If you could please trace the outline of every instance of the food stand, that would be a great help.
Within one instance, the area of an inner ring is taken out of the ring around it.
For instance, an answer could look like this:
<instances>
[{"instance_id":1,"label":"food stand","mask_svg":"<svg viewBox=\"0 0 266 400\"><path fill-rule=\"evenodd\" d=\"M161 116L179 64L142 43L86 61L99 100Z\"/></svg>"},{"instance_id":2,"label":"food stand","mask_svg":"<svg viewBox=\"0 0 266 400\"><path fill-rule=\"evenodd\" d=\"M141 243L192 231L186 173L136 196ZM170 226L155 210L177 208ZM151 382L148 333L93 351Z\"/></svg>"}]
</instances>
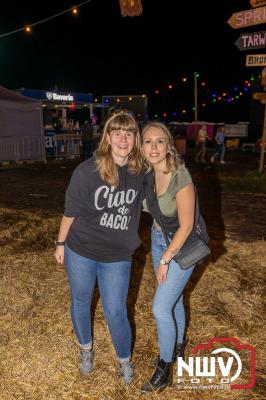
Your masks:
<instances>
[{"instance_id":1,"label":"food stand","mask_svg":"<svg viewBox=\"0 0 266 400\"><path fill-rule=\"evenodd\" d=\"M80 155L81 133L80 124L87 119L93 119L95 108L105 108L109 106L93 102L93 95L90 93L78 93L38 90L24 89L20 89L20 94L29 98L37 99L42 103L45 143L47 156L58 158L65 157L70 158L74 158ZM96 123L94 127L95 137L97 134L97 127Z\"/></svg>"}]
</instances>

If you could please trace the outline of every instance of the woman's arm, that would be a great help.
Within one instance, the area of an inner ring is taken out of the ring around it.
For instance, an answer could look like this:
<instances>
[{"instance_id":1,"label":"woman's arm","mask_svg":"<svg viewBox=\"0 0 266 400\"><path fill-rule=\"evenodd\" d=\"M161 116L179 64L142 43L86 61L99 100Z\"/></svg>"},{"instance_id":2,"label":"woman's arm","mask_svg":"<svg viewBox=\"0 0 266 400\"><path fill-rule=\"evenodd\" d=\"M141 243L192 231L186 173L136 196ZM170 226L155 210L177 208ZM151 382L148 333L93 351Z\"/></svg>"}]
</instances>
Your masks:
<instances>
[{"instance_id":1,"label":"woman's arm","mask_svg":"<svg viewBox=\"0 0 266 400\"><path fill-rule=\"evenodd\" d=\"M66 240L70 227L72 224L74 220L74 217L69 217L63 216L61 222L58 237L57 241L59 242L63 242ZM57 246L55 251L54 255L58 263L63 264L64 260L64 246Z\"/></svg>"},{"instance_id":2,"label":"woman's arm","mask_svg":"<svg viewBox=\"0 0 266 400\"><path fill-rule=\"evenodd\" d=\"M191 232L193 228L194 223L195 201L195 196L194 187L193 183L189 183L176 194L176 201L178 220L180 225L173 238L170 244L162 256L166 261L170 261L178 252L185 242ZM157 270L157 279L159 283L163 283L166 278L168 268L168 264L166 265L162 265L160 264Z\"/></svg>"}]
</instances>

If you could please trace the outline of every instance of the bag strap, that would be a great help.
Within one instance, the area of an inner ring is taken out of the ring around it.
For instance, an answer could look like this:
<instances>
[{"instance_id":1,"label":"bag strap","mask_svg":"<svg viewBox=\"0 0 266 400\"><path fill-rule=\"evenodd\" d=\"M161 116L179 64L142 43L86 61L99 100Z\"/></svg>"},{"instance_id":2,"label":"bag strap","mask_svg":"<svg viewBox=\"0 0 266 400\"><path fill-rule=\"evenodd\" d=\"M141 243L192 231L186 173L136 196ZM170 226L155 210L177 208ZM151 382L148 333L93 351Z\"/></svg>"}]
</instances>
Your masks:
<instances>
[{"instance_id":1,"label":"bag strap","mask_svg":"<svg viewBox=\"0 0 266 400\"><path fill-rule=\"evenodd\" d=\"M167 245L171 244L170 243L169 239L164 226L162 219L163 216L160 208L158 202L155 189L156 189L155 179L153 171L150 171L146 176L145 182L146 190L145 190L148 207L152 215L157 221L161 228ZM193 183L195 197L194 218L194 222L192 231L191 231L190 235L194 236L197 232L197 227L199 219L199 205L196 187Z\"/></svg>"},{"instance_id":2,"label":"bag strap","mask_svg":"<svg viewBox=\"0 0 266 400\"><path fill-rule=\"evenodd\" d=\"M195 198L195 202L194 221L193 228L189 236L197 236L197 226L199 218L199 205L198 198L195 185L194 186ZM158 216L158 222L160 226L165 240L168 247L170 244L170 242L168 236L166 232L165 227L162 220L162 212L160 216Z\"/></svg>"},{"instance_id":3,"label":"bag strap","mask_svg":"<svg viewBox=\"0 0 266 400\"><path fill-rule=\"evenodd\" d=\"M161 217L160 216L158 222L161 228L165 241L167 245L167 248L170 244L170 241L166 232L165 229L164 225L163 225Z\"/></svg>"}]
</instances>

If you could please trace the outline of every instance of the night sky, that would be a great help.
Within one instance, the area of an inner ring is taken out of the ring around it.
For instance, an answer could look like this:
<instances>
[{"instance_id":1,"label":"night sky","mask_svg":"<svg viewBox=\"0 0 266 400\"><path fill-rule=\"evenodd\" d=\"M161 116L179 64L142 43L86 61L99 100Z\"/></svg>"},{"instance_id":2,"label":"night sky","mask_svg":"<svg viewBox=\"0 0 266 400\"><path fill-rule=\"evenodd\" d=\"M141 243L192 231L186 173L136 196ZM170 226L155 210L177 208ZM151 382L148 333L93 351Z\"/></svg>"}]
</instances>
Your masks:
<instances>
[{"instance_id":1,"label":"night sky","mask_svg":"<svg viewBox=\"0 0 266 400\"><path fill-rule=\"evenodd\" d=\"M240 34L250 31L259 31L263 29L262 25L239 29L233 29L226 23L232 13L251 8L248 0L212 0L207 1L157 0L142 0L143 14L139 17L122 17L118 0L93 0L80 8L78 17L66 14L34 27L32 34L21 32L0 39L0 83L9 89L24 88L53 90L56 86L58 91L92 93L96 96L124 94L147 94L152 112L170 111L176 107L189 106L193 101L193 71L200 72L200 79L205 81L210 90L227 90L236 84L240 85L253 74L258 75L262 68L245 68L245 57L248 52L240 52L234 43ZM14 30L60 12L74 5L71 1L64 0L26 1L6 2L1 8L0 25L1 29L0 34ZM231 107L229 114L225 106L216 111L212 105L201 114L205 119L222 118L226 115L231 119L247 120L248 104L247 99L242 99L238 107ZM189 77L186 88L180 83L183 76ZM174 86L171 92L166 88L171 82ZM153 94L156 89L160 90L160 97Z\"/></svg>"}]
</instances>

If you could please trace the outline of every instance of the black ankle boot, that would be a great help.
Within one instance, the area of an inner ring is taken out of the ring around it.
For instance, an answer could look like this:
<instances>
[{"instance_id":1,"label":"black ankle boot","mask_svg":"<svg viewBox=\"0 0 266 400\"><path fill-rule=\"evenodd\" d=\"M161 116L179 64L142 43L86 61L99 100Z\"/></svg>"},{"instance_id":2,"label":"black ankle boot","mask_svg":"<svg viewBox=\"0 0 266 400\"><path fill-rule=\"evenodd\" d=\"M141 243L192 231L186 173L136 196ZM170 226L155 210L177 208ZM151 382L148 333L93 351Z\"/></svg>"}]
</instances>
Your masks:
<instances>
[{"instance_id":1,"label":"black ankle boot","mask_svg":"<svg viewBox=\"0 0 266 400\"><path fill-rule=\"evenodd\" d=\"M179 357L183 357L181 358L184 359L184 355L185 343L176 343L174 351L174 360L172 361L177 361L178 356Z\"/></svg>"},{"instance_id":2,"label":"black ankle boot","mask_svg":"<svg viewBox=\"0 0 266 400\"><path fill-rule=\"evenodd\" d=\"M179 357L183 357L181 358L184 359L184 353L185 347L187 343L187 341L186 341L182 343L176 343L175 346L173 354L173 358L172 359L173 363L177 362L177 358ZM157 367L158 363L160 359L160 356L157 356L155 360L154 358L153 365L153 366Z\"/></svg>"},{"instance_id":3,"label":"black ankle boot","mask_svg":"<svg viewBox=\"0 0 266 400\"><path fill-rule=\"evenodd\" d=\"M160 391L167 387L167 386L171 386L171 385L173 381L173 366L172 362L166 362L162 359L158 359L157 367L153 375L150 380L141 387L141 391L143 392Z\"/></svg>"}]
</instances>

